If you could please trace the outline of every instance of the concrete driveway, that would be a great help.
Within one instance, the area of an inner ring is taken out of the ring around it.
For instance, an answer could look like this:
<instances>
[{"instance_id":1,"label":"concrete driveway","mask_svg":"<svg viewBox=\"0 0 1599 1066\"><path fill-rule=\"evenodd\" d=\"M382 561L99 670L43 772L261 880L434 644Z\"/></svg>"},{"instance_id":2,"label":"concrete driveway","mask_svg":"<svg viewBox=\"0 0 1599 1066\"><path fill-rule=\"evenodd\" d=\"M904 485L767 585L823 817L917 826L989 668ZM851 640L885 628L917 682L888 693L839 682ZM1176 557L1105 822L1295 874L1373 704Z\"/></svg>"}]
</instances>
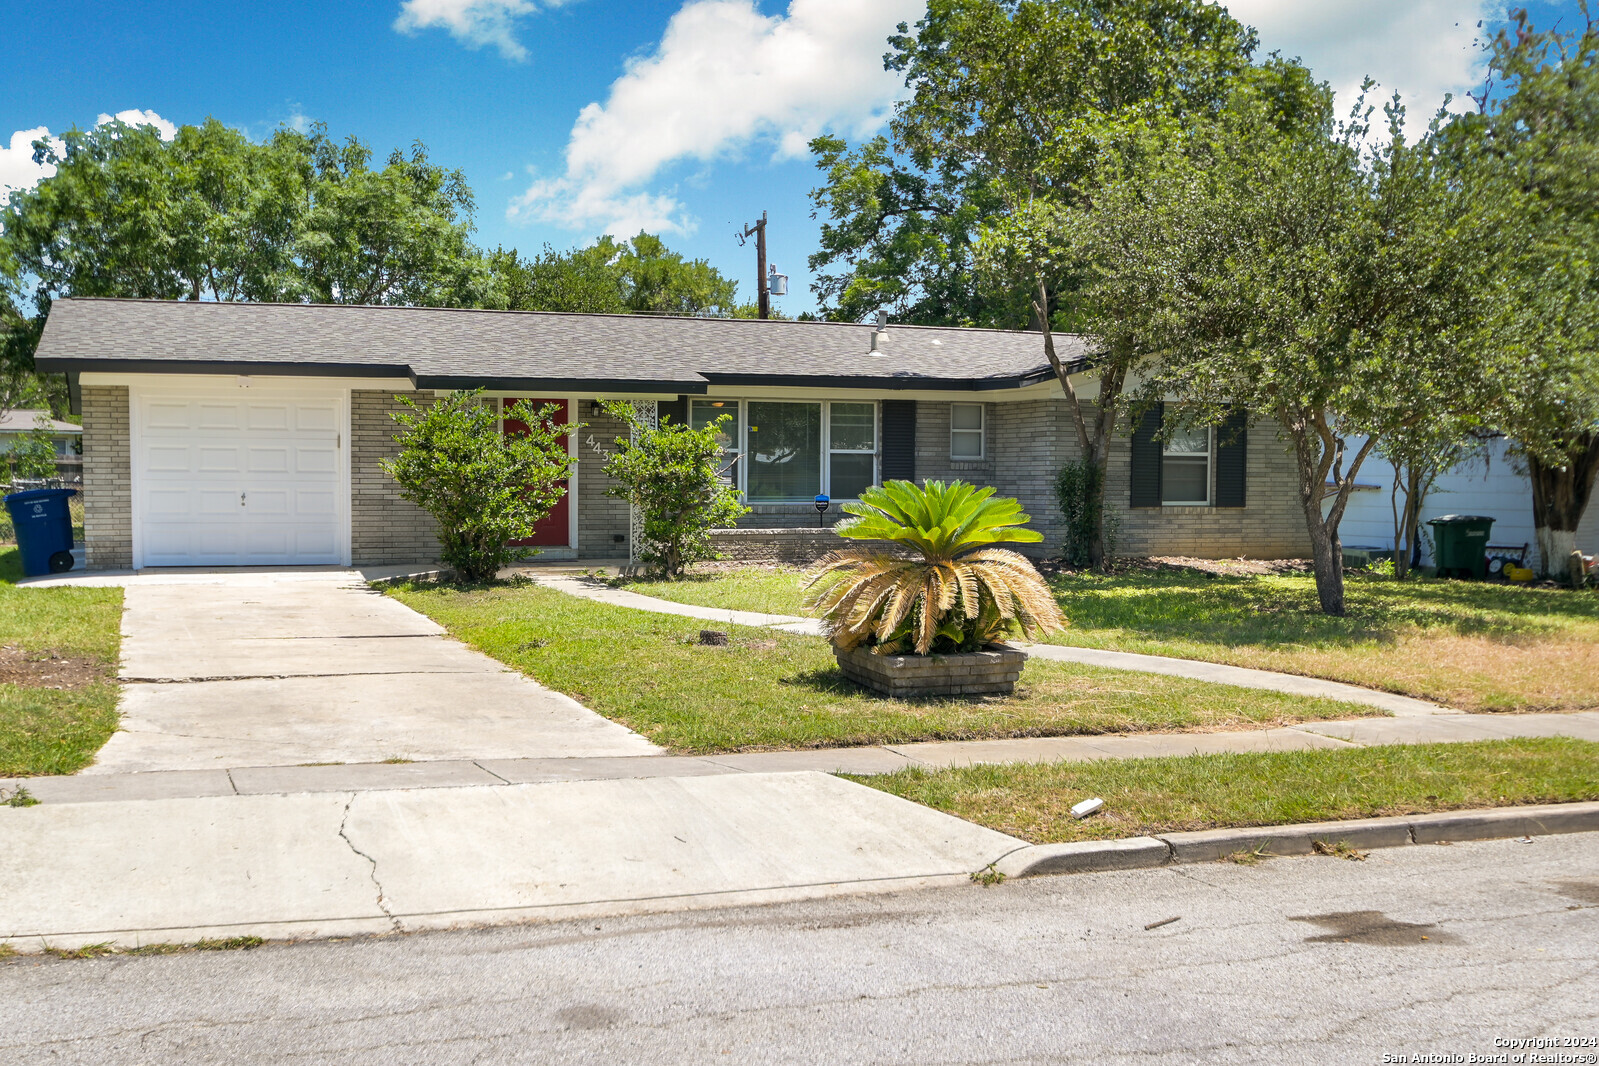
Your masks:
<instances>
[{"instance_id":1,"label":"concrete driveway","mask_svg":"<svg viewBox=\"0 0 1599 1066\"><path fill-rule=\"evenodd\" d=\"M661 753L649 741L449 638L430 620L369 587L355 570L144 574L121 579L126 588L122 660L122 725L86 774L282 765L480 758L635 756Z\"/></svg>"}]
</instances>

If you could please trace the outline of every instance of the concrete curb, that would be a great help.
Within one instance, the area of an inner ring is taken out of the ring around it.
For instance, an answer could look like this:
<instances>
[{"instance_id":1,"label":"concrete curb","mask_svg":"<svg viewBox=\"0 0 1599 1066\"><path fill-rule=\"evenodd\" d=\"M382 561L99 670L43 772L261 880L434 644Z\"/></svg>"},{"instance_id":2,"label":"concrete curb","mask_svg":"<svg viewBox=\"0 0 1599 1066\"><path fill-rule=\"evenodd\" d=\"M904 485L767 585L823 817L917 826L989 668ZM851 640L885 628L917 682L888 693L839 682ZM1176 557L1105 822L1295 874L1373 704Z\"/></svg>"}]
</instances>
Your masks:
<instances>
[{"instance_id":1,"label":"concrete curb","mask_svg":"<svg viewBox=\"0 0 1599 1066\"><path fill-rule=\"evenodd\" d=\"M1599 831L1599 802L1583 802L1279 826L1222 829L1111 840L1034 845L1009 853L995 867L1008 878L1137 869L1168 865L1216 861L1239 852L1253 852L1263 857L1312 854L1318 842L1328 845L1345 844L1358 849L1369 849Z\"/></svg>"}]
</instances>

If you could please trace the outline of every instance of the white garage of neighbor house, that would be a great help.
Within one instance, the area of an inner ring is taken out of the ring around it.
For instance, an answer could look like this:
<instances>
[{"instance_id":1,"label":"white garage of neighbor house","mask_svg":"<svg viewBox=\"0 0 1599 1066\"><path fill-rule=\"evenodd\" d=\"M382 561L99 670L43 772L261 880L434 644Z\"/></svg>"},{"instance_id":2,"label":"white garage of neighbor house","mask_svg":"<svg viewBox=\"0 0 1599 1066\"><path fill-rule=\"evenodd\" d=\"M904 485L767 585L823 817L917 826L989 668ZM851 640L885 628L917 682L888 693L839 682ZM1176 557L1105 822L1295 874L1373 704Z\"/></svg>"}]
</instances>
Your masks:
<instances>
[{"instance_id":1,"label":"white garage of neighbor house","mask_svg":"<svg viewBox=\"0 0 1599 1066\"><path fill-rule=\"evenodd\" d=\"M701 425L726 414L731 478L752 511L717 542L735 556L779 558L794 543L813 555L825 541L812 500L822 492L840 502L887 478L962 478L1019 497L1046 538L1040 552L1058 551L1061 531L1052 483L1059 467L1079 453L1070 417L1036 333L934 327L358 306L67 299L54 303L35 356L40 370L65 373L83 425L86 548L89 568L421 563L437 559L438 544L431 518L401 498L380 463L396 453L394 414L407 396L422 404L453 390L482 389L508 432L518 428L513 402L557 405L557 421L574 424L568 492L528 542L549 558L614 558L629 554L632 522L601 467L626 427L597 406L600 399L630 399L645 415ZM1307 554L1291 459L1270 423L1190 432L1162 445L1158 410L1119 437L1111 458L1109 492L1127 554L1284 557ZM1079 339L1066 337L1060 348L1075 364L1079 394L1092 398L1096 387Z\"/></svg>"}]
</instances>

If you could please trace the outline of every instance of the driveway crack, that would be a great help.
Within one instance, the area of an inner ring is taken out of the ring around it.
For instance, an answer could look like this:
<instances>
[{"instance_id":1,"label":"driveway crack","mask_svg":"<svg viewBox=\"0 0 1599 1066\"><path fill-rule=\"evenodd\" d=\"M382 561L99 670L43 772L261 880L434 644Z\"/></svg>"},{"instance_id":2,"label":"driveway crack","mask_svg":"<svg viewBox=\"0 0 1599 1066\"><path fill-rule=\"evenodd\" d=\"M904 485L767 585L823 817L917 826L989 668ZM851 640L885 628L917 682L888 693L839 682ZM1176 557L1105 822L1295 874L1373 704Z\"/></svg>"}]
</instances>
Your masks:
<instances>
[{"instance_id":1,"label":"driveway crack","mask_svg":"<svg viewBox=\"0 0 1599 1066\"><path fill-rule=\"evenodd\" d=\"M376 903L391 923L396 932L404 931L403 925L390 909L381 883L377 875L377 863L374 857L359 849L347 834L347 826L350 810L359 793L351 792L347 801L342 816L338 833L353 853L367 861L371 865L369 874L376 891Z\"/></svg>"}]
</instances>

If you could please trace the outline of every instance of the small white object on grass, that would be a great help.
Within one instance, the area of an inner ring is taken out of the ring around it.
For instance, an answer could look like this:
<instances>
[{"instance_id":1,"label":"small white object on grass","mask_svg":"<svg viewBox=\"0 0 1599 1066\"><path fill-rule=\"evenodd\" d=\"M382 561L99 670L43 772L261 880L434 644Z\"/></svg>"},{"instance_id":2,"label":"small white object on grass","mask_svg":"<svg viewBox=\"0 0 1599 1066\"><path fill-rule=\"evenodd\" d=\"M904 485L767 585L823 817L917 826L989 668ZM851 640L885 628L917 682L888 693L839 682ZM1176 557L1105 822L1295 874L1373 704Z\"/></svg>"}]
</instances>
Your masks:
<instances>
[{"instance_id":1,"label":"small white object on grass","mask_svg":"<svg viewBox=\"0 0 1599 1066\"><path fill-rule=\"evenodd\" d=\"M1080 820L1100 811L1104 805L1103 799L1097 797L1080 802L1071 808L1071 812L1074 818Z\"/></svg>"}]
</instances>

